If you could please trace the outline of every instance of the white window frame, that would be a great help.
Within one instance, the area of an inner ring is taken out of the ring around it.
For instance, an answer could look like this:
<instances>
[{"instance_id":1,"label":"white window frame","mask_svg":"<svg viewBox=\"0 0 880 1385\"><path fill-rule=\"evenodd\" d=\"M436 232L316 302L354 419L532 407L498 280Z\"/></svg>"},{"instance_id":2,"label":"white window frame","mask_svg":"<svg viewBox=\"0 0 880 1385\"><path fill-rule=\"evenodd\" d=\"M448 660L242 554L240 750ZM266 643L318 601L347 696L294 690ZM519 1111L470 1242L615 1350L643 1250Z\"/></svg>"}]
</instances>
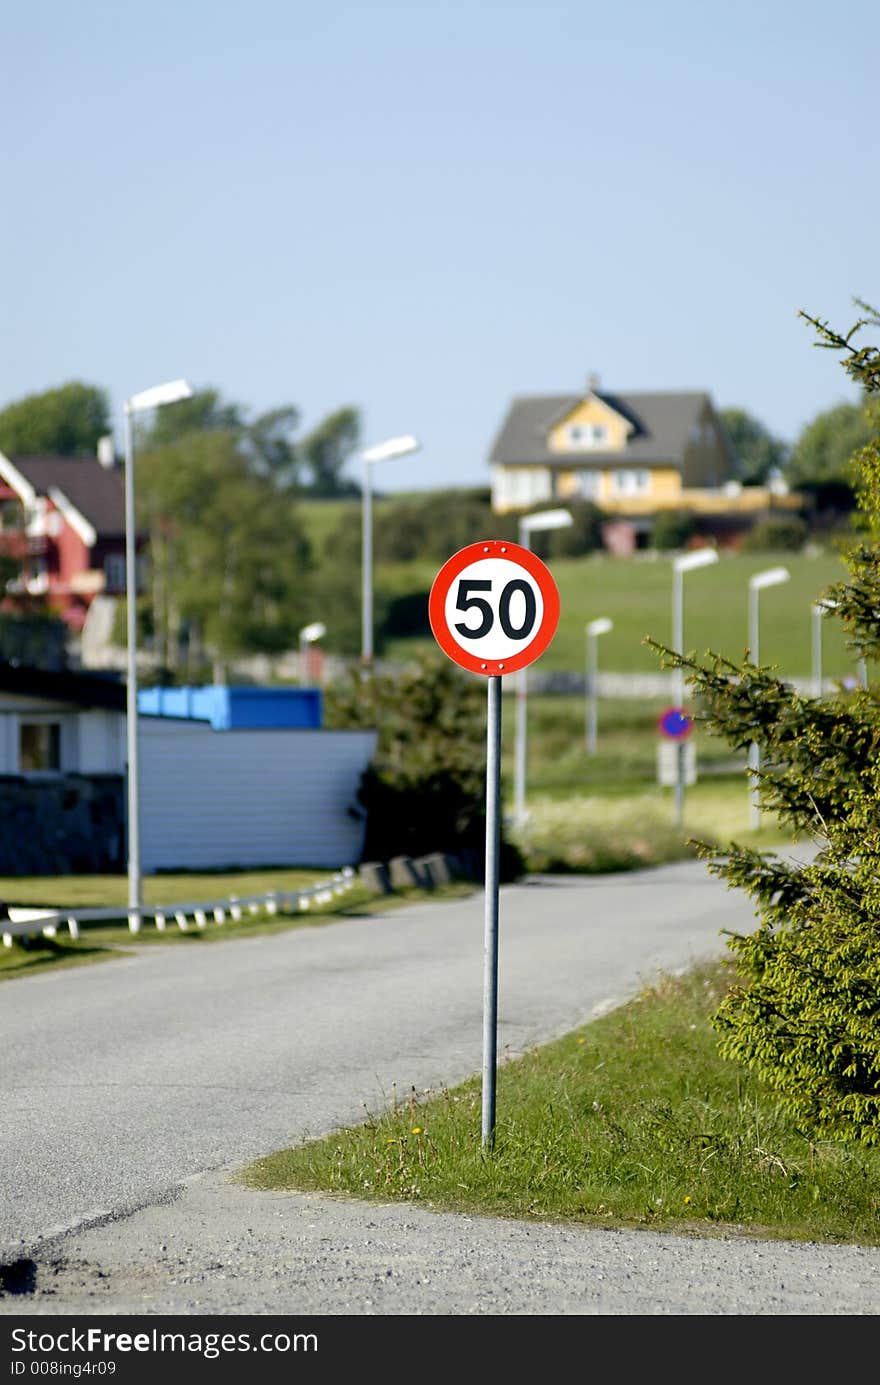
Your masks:
<instances>
[{"instance_id":1,"label":"white window frame","mask_svg":"<svg viewBox=\"0 0 880 1385\"><path fill-rule=\"evenodd\" d=\"M552 478L549 470L545 468L506 468L498 467L496 475L494 488L496 499L501 503L515 509L525 508L552 498Z\"/></svg>"},{"instance_id":2,"label":"white window frame","mask_svg":"<svg viewBox=\"0 0 880 1385\"><path fill-rule=\"evenodd\" d=\"M606 425L601 423L575 423L568 425L566 435L568 444L571 450L575 451L600 449L608 443L608 429Z\"/></svg>"},{"instance_id":3,"label":"white window frame","mask_svg":"<svg viewBox=\"0 0 880 1385\"><path fill-rule=\"evenodd\" d=\"M578 498L588 500L596 500L600 492L600 472L585 469L575 473L575 494Z\"/></svg>"},{"instance_id":4,"label":"white window frame","mask_svg":"<svg viewBox=\"0 0 880 1385\"><path fill-rule=\"evenodd\" d=\"M651 488L651 475L649 470L642 468L637 469L617 469L612 474L612 487L616 495L624 496L645 495L649 493Z\"/></svg>"},{"instance_id":5,"label":"white window frame","mask_svg":"<svg viewBox=\"0 0 880 1385\"><path fill-rule=\"evenodd\" d=\"M65 734L64 717L49 714L27 714L19 715L16 743L16 750L18 773L26 777L47 777L60 775L63 771L65 744ZM22 763L22 740L25 730L32 727L57 727L57 742L58 764L36 768L25 768Z\"/></svg>"},{"instance_id":6,"label":"white window frame","mask_svg":"<svg viewBox=\"0 0 880 1385\"><path fill-rule=\"evenodd\" d=\"M124 554L112 552L105 555L104 562L104 570L106 582L106 591L116 593L124 593L126 583L126 566ZM139 580L142 574L138 573Z\"/></svg>"}]
</instances>

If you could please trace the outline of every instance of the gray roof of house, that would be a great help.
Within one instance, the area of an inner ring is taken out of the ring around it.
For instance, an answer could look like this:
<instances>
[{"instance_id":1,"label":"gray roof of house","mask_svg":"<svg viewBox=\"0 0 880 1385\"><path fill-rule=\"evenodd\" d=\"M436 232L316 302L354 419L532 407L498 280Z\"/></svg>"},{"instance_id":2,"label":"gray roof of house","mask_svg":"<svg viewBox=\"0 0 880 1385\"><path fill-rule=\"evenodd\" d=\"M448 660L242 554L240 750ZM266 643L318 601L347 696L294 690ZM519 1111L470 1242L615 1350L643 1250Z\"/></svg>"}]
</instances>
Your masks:
<instances>
[{"instance_id":1,"label":"gray roof of house","mask_svg":"<svg viewBox=\"0 0 880 1385\"><path fill-rule=\"evenodd\" d=\"M95 674L67 670L63 671L47 670L0 661L0 691L25 695L71 704L122 711L126 708L127 692L118 675Z\"/></svg>"},{"instance_id":2,"label":"gray roof of house","mask_svg":"<svg viewBox=\"0 0 880 1385\"><path fill-rule=\"evenodd\" d=\"M604 391L591 391L596 397L635 425L624 452L596 449L561 452L547 450L547 437L552 428L585 398L584 394L517 396L512 402L490 452L490 464L528 464L595 466L628 463L646 466L682 462L692 427L698 422L707 407L714 412L711 398L706 391L613 393ZM722 439L727 438L722 427Z\"/></svg>"},{"instance_id":3,"label":"gray roof of house","mask_svg":"<svg viewBox=\"0 0 880 1385\"><path fill-rule=\"evenodd\" d=\"M27 456L10 455L9 460L41 496L56 487L93 527L99 538L116 538L124 535L124 475L121 467L106 467L95 458L79 457Z\"/></svg>"}]
</instances>

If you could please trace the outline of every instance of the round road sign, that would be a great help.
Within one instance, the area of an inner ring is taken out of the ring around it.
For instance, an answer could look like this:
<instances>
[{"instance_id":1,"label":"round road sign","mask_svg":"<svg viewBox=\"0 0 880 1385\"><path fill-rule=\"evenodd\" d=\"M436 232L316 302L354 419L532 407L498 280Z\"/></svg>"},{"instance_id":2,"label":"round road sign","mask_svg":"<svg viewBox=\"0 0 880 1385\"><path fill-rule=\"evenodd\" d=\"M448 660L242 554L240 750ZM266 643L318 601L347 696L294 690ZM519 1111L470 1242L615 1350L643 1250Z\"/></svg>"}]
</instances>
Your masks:
<instances>
[{"instance_id":1,"label":"round road sign","mask_svg":"<svg viewBox=\"0 0 880 1385\"><path fill-rule=\"evenodd\" d=\"M429 619L435 638L448 657L470 672L491 676L513 673L528 666L544 652L555 634L559 617L559 594L548 568L531 550L505 540L485 540L466 546L446 561L433 582L429 600Z\"/></svg>"},{"instance_id":2,"label":"round road sign","mask_svg":"<svg viewBox=\"0 0 880 1385\"><path fill-rule=\"evenodd\" d=\"M681 707L668 707L661 715L658 721L658 727L661 733L666 737L673 740L682 740L692 733L693 725L692 720Z\"/></svg>"}]
</instances>

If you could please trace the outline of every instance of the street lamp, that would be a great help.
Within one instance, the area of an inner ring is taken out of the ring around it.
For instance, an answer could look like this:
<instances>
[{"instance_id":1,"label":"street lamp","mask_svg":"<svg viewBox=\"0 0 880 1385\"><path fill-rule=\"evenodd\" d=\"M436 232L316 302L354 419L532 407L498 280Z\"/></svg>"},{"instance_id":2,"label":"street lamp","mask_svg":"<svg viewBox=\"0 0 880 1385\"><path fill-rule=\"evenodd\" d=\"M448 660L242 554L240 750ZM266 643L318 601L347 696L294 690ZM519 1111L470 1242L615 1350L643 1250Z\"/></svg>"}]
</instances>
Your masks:
<instances>
[{"instance_id":1,"label":"street lamp","mask_svg":"<svg viewBox=\"0 0 880 1385\"><path fill-rule=\"evenodd\" d=\"M365 450L360 454L363 466L362 507L362 650L361 654L362 674L366 674L371 668L373 656L372 538L372 491L371 468L374 463L400 457L419 450L421 443L412 434L392 438Z\"/></svg>"},{"instance_id":2,"label":"street lamp","mask_svg":"<svg viewBox=\"0 0 880 1385\"><path fill-rule=\"evenodd\" d=\"M320 622L313 622L301 628L299 632L300 680L305 683L306 662L308 646L321 639L326 633L326 626Z\"/></svg>"},{"instance_id":3,"label":"street lamp","mask_svg":"<svg viewBox=\"0 0 880 1385\"><path fill-rule=\"evenodd\" d=\"M787 582L791 575L785 567L774 567L755 574L749 580L749 650L751 662L757 666L759 662L759 594L763 589ZM749 773L752 785L751 794L751 826L754 831L760 826L761 812L759 802L757 774L760 768L760 748L757 742L750 743L749 758Z\"/></svg>"},{"instance_id":4,"label":"street lamp","mask_svg":"<svg viewBox=\"0 0 880 1385\"><path fill-rule=\"evenodd\" d=\"M128 770L127 775L128 801L128 923L131 932L138 932L141 920L141 887L138 764L139 737L136 645L137 639L136 610L136 558L137 540L135 519L134 448L133 416L137 414L191 397L193 392L187 381L178 379L139 392L124 402L125 446L124 498L125 508L124 530L125 546L127 641L127 685L126 708Z\"/></svg>"},{"instance_id":5,"label":"street lamp","mask_svg":"<svg viewBox=\"0 0 880 1385\"><path fill-rule=\"evenodd\" d=\"M587 705L586 726L586 748L588 756L594 756L597 752L597 637L611 631L614 623L608 618L597 618L587 623L585 629L587 640L586 679Z\"/></svg>"},{"instance_id":6,"label":"street lamp","mask_svg":"<svg viewBox=\"0 0 880 1385\"><path fill-rule=\"evenodd\" d=\"M526 817L525 800L526 772L526 721L527 667L517 673L516 698L514 808L514 816L517 823L523 823ZM574 522L570 511L563 509L556 509L520 516L518 529L520 546L530 548L529 539L532 532L556 529L569 526Z\"/></svg>"},{"instance_id":7,"label":"street lamp","mask_svg":"<svg viewBox=\"0 0 880 1385\"><path fill-rule=\"evenodd\" d=\"M683 624L683 578L685 573L718 562L718 553L713 547L702 547L673 558L673 595L672 610L673 650L680 655L684 655ZM677 743L677 765L675 806L677 826L683 825L685 773L685 749L684 740ZM683 706L685 691L684 670L680 667L676 670L675 687L675 701L678 708Z\"/></svg>"},{"instance_id":8,"label":"street lamp","mask_svg":"<svg viewBox=\"0 0 880 1385\"><path fill-rule=\"evenodd\" d=\"M812 652L812 689L814 697L820 697L822 692L822 619L823 615L838 604L830 598L811 604Z\"/></svg>"}]
</instances>

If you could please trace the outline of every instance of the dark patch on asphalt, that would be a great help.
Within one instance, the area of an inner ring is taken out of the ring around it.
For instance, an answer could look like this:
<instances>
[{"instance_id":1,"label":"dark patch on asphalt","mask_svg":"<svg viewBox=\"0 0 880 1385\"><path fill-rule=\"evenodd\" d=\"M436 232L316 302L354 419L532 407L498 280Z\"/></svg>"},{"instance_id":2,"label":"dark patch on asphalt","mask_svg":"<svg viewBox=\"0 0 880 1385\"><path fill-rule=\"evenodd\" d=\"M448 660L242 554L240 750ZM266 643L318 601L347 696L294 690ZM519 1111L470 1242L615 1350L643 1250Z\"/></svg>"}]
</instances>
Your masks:
<instances>
[{"instance_id":1,"label":"dark patch on asphalt","mask_svg":"<svg viewBox=\"0 0 880 1385\"><path fill-rule=\"evenodd\" d=\"M0 1265L0 1296L8 1296L30 1295L35 1293L37 1285L37 1264L30 1258L21 1258L12 1262Z\"/></svg>"}]
</instances>

